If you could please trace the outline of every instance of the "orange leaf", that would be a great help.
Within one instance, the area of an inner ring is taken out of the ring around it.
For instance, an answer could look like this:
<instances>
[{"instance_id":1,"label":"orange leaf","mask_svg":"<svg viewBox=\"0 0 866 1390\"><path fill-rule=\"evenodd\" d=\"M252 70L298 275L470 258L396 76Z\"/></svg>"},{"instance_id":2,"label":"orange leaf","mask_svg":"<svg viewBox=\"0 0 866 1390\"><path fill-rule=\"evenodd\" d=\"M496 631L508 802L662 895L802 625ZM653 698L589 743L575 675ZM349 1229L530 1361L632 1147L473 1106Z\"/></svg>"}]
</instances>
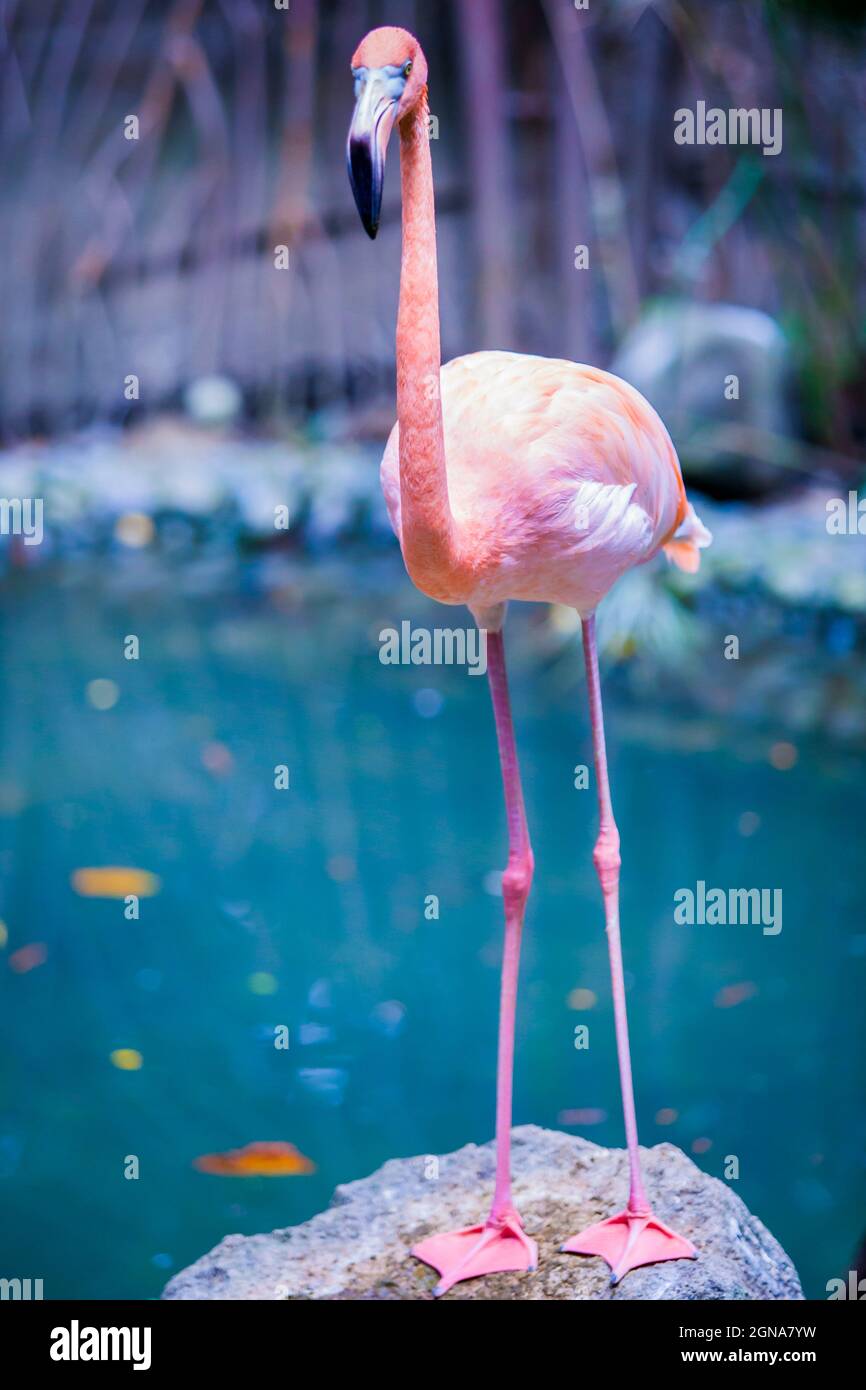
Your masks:
<instances>
[{"instance_id":1,"label":"orange leaf","mask_svg":"<svg viewBox=\"0 0 866 1390\"><path fill-rule=\"evenodd\" d=\"M195 1158L193 1166L202 1172L230 1176L274 1176L307 1175L316 1171L316 1165L291 1143L281 1141L267 1142L252 1142L242 1148L221 1153L208 1154Z\"/></svg>"},{"instance_id":2,"label":"orange leaf","mask_svg":"<svg viewBox=\"0 0 866 1390\"><path fill-rule=\"evenodd\" d=\"M80 896L118 899L133 895L139 897L152 897L160 891L161 883L159 878L148 871L131 867L105 866L76 869L71 878L73 888Z\"/></svg>"}]
</instances>

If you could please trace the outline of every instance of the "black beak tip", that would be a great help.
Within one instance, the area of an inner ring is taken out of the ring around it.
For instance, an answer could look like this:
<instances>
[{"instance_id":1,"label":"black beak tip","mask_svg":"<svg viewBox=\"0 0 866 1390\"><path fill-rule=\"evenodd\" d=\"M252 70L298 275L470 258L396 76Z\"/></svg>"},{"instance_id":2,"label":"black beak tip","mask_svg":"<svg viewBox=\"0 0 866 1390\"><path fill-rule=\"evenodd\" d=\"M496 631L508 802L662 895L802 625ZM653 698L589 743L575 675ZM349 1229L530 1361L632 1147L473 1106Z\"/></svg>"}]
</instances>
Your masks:
<instances>
[{"instance_id":1,"label":"black beak tip","mask_svg":"<svg viewBox=\"0 0 866 1390\"><path fill-rule=\"evenodd\" d=\"M364 229L371 240L375 240L379 227L383 174L381 163L375 159L370 141L351 139L349 145L347 162L349 178L357 209Z\"/></svg>"}]
</instances>

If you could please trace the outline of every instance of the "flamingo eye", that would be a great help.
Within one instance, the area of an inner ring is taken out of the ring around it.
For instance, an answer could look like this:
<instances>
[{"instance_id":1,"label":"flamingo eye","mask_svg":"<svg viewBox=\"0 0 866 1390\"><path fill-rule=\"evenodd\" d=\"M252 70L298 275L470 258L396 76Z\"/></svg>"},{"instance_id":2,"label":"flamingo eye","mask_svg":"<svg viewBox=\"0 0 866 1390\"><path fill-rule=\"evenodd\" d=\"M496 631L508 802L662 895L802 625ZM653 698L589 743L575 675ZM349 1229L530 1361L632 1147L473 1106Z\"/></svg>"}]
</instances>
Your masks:
<instances>
[{"instance_id":1,"label":"flamingo eye","mask_svg":"<svg viewBox=\"0 0 866 1390\"><path fill-rule=\"evenodd\" d=\"M413 64L411 60L410 60L405 63L403 70L403 74L404 78L408 78L412 70Z\"/></svg>"}]
</instances>

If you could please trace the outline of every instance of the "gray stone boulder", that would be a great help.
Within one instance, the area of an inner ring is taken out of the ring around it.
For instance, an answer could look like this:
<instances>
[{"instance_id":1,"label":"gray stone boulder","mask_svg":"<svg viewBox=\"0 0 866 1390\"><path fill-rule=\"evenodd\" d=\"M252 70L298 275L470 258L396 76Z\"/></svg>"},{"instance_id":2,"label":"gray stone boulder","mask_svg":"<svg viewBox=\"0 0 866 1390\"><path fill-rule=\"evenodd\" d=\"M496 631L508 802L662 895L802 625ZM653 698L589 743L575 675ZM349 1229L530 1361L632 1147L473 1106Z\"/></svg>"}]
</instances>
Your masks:
<instances>
[{"instance_id":1,"label":"gray stone boulder","mask_svg":"<svg viewBox=\"0 0 866 1390\"><path fill-rule=\"evenodd\" d=\"M765 312L739 305L671 299L654 302L627 335L610 368L641 391L659 413L671 435L688 482L723 495L758 496L786 484L803 480L795 445L798 433L793 407L796 398L791 348L780 326Z\"/></svg>"},{"instance_id":2,"label":"gray stone boulder","mask_svg":"<svg viewBox=\"0 0 866 1390\"><path fill-rule=\"evenodd\" d=\"M670 1262L634 1270L612 1289L606 1264L599 1259L558 1253L563 1240L624 1206L627 1192L627 1155L563 1133L526 1125L513 1131L514 1196L527 1230L539 1243L539 1268L532 1273L494 1275L456 1285L446 1299L567 1300L585 1299L796 1300L804 1298L797 1273L779 1244L727 1185L703 1173L677 1148L667 1143L643 1151L646 1187L658 1217L698 1246L699 1260ZM162 1296L167 1299L352 1300L430 1299L437 1275L408 1254L411 1244L430 1234L471 1224L485 1217L493 1187L494 1149L492 1142L481 1147L472 1144L438 1159L438 1177L429 1156L391 1160L371 1176L337 1188L330 1208L300 1226L253 1236L232 1235L171 1280Z\"/></svg>"}]
</instances>

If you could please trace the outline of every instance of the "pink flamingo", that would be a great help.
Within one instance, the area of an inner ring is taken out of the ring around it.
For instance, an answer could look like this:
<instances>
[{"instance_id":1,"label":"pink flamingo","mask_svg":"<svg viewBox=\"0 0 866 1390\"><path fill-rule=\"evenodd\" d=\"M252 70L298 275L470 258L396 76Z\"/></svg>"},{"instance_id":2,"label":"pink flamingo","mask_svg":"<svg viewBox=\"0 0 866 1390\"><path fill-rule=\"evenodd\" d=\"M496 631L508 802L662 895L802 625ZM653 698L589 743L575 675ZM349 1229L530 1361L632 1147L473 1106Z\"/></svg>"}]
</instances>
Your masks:
<instances>
[{"instance_id":1,"label":"pink flamingo","mask_svg":"<svg viewBox=\"0 0 866 1390\"><path fill-rule=\"evenodd\" d=\"M382 458L382 487L408 573L418 588L439 602L468 605L479 628L487 629L488 668L507 812L509 854L502 884L505 919L497 1071L495 1191L485 1223L425 1239L412 1252L439 1272L438 1295L462 1280L497 1271L535 1269L538 1253L511 1199L510 1158L514 1024L521 935L534 864L525 814L507 686L502 629L509 598L573 605L582 620L600 820L594 859L603 894L630 1178L627 1208L564 1243L563 1250L605 1258L614 1284L636 1265L697 1256L695 1248L654 1216L642 1183L630 1059L618 909L620 855L608 781L595 630L595 607L621 574L663 550L679 566L692 572L711 538L688 503L675 450L659 417L634 388L606 372L571 362L503 352L476 352L441 366L433 184L428 134L427 63L418 41L404 29L384 26L367 34L352 58L356 103L347 143L349 175L361 220L371 239L378 229L387 145L394 124L399 127L402 186L402 259L396 347L398 418Z\"/></svg>"}]
</instances>

